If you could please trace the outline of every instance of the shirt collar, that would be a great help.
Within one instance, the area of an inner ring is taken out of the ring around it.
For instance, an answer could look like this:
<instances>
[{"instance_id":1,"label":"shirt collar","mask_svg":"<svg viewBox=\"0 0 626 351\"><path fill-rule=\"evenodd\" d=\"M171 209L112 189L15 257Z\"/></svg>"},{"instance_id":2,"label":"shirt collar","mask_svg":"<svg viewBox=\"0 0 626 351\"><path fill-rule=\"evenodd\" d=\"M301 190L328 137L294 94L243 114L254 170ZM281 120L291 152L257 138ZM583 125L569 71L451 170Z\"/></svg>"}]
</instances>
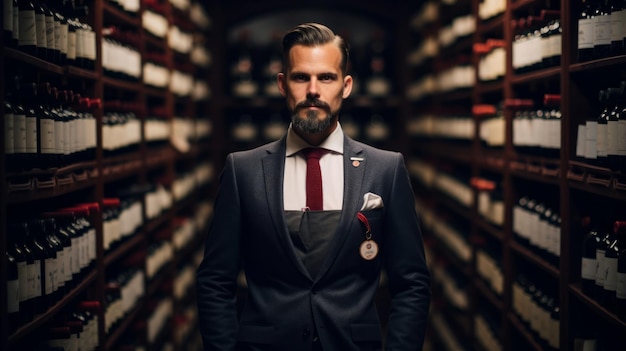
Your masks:
<instances>
[{"instance_id":1,"label":"shirt collar","mask_svg":"<svg viewBox=\"0 0 626 351\"><path fill-rule=\"evenodd\" d=\"M321 144L317 146L339 154L343 154L343 148L344 134L340 124L338 121L337 127ZM291 122L287 131L286 145L286 157L292 156L304 148L312 147L293 131Z\"/></svg>"}]
</instances>

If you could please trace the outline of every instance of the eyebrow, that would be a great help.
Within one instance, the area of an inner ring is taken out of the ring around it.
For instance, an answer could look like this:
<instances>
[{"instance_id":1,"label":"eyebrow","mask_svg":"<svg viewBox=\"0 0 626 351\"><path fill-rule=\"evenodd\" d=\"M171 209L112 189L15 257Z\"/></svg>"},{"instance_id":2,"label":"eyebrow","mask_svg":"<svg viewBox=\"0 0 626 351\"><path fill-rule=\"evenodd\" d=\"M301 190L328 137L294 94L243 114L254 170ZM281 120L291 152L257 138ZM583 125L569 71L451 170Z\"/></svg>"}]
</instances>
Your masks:
<instances>
[{"instance_id":1,"label":"eyebrow","mask_svg":"<svg viewBox=\"0 0 626 351\"><path fill-rule=\"evenodd\" d=\"M313 74L307 73L300 71L294 71L290 73L289 72L289 77L292 78L299 75L310 76L316 75L317 76L330 76L334 78L338 78L339 76L339 74L338 73L330 72L322 72L317 74Z\"/></svg>"}]
</instances>

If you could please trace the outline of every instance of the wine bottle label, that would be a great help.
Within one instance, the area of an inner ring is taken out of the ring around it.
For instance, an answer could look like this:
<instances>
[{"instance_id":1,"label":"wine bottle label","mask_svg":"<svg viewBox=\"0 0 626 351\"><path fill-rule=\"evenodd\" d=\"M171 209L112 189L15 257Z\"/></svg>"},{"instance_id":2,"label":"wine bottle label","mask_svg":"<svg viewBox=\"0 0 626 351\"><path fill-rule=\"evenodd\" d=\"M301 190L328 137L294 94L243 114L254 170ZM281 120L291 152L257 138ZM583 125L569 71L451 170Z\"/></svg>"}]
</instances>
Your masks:
<instances>
[{"instance_id":1,"label":"wine bottle label","mask_svg":"<svg viewBox=\"0 0 626 351\"><path fill-rule=\"evenodd\" d=\"M54 120L45 118L41 118L40 121L40 133L41 153L44 154L52 154L56 153L55 130L55 125Z\"/></svg>"},{"instance_id":2,"label":"wine bottle label","mask_svg":"<svg viewBox=\"0 0 626 351\"><path fill-rule=\"evenodd\" d=\"M591 280L595 280L596 272L596 259L587 258L583 257L581 261L581 277L582 279Z\"/></svg>"},{"instance_id":3,"label":"wine bottle label","mask_svg":"<svg viewBox=\"0 0 626 351\"><path fill-rule=\"evenodd\" d=\"M557 350L560 349L560 322L559 320L550 318L549 325L549 335L548 342L551 347Z\"/></svg>"},{"instance_id":4,"label":"wine bottle label","mask_svg":"<svg viewBox=\"0 0 626 351\"><path fill-rule=\"evenodd\" d=\"M599 16L595 17L594 30L594 46L603 45L610 45L611 41L610 31L611 23L611 17L607 15Z\"/></svg>"},{"instance_id":5,"label":"wine bottle label","mask_svg":"<svg viewBox=\"0 0 626 351\"><path fill-rule=\"evenodd\" d=\"M555 34L550 36L549 39L549 45L550 49L549 50L551 56L548 57L559 57L561 56L562 46L562 36L559 32L559 34Z\"/></svg>"},{"instance_id":6,"label":"wine bottle label","mask_svg":"<svg viewBox=\"0 0 626 351\"><path fill-rule=\"evenodd\" d=\"M14 129L15 125L15 120L13 112L5 112L4 117L4 136L5 154L10 155L15 153L14 146L15 133Z\"/></svg>"},{"instance_id":7,"label":"wine bottle label","mask_svg":"<svg viewBox=\"0 0 626 351\"><path fill-rule=\"evenodd\" d=\"M19 304L20 300L19 287L19 280L9 280L6 282L7 296L7 313L14 313L19 312Z\"/></svg>"},{"instance_id":8,"label":"wine bottle label","mask_svg":"<svg viewBox=\"0 0 626 351\"><path fill-rule=\"evenodd\" d=\"M605 257L604 262L605 260L605 271L604 290L611 291L616 291L617 279L617 266L618 260L615 258Z\"/></svg>"},{"instance_id":9,"label":"wine bottle label","mask_svg":"<svg viewBox=\"0 0 626 351\"><path fill-rule=\"evenodd\" d=\"M592 49L594 45L594 38L595 22L593 18L589 19L580 19L578 22L578 49Z\"/></svg>"},{"instance_id":10,"label":"wine bottle label","mask_svg":"<svg viewBox=\"0 0 626 351\"><path fill-rule=\"evenodd\" d=\"M36 298L42 296L42 288L41 265L41 260L35 260L34 264L29 264L29 275L28 273L29 284L30 298Z\"/></svg>"},{"instance_id":11,"label":"wine bottle label","mask_svg":"<svg viewBox=\"0 0 626 351\"><path fill-rule=\"evenodd\" d=\"M58 252L57 253L57 268L56 283L58 287L62 287L65 283L65 276L66 264L65 249L62 250Z\"/></svg>"},{"instance_id":12,"label":"wine bottle label","mask_svg":"<svg viewBox=\"0 0 626 351\"><path fill-rule=\"evenodd\" d=\"M73 260L73 254L74 256L73 250L71 245L64 249L65 253L64 254L65 259L64 276L64 281L68 282L72 280L72 275L74 271Z\"/></svg>"},{"instance_id":13,"label":"wine bottle label","mask_svg":"<svg viewBox=\"0 0 626 351\"><path fill-rule=\"evenodd\" d=\"M35 17L35 27L37 39L37 47L43 48L47 48L46 26L45 21L45 15L43 14L37 14L36 12Z\"/></svg>"},{"instance_id":14,"label":"wine bottle label","mask_svg":"<svg viewBox=\"0 0 626 351\"><path fill-rule=\"evenodd\" d=\"M65 141L64 128L64 122L59 120L60 121L54 121L54 129L55 153L60 154L60 155L64 154L65 144L64 146Z\"/></svg>"},{"instance_id":15,"label":"wine bottle label","mask_svg":"<svg viewBox=\"0 0 626 351\"><path fill-rule=\"evenodd\" d=\"M44 17L45 21L46 43L47 48L51 49L55 49L56 47L55 39L54 20L52 16L46 16Z\"/></svg>"},{"instance_id":16,"label":"wine bottle label","mask_svg":"<svg viewBox=\"0 0 626 351\"><path fill-rule=\"evenodd\" d=\"M37 153L37 145L38 147L37 138L38 134L37 123L37 118L33 115L27 116L25 118L25 153Z\"/></svg>"},{"instance_id":17,"label":"wine bottle label","mask_svg":"<svg viewBox=\"0 0 626 351\"><path fill-rule=\"evenodd\" d=\"M12 39L17 42L19 42L20 33L19 22L19 7L17 6L13 6L12 12L13 14L13 18L12 23L13 27L12 32Z\"/></svg>"},{"instance_id":18,"label":"wine bottle label","mask_svg":"<svg viewBox=\"0 0 626 351\"><path fill-rule=\"evenodd\" d=\"M68 29L67 48L67 59L70 60L75 60L76 58L76 54L77 36L76 31L69 31L69 27Z\"/></svg>"},{"instance_id":19,"label":"wine bottle label","mask_svg":"<svg viewBox=\"0 0 626 351\"><path fill-rule=\"evenodd\" d=\"M20 10L19 13L19 43L18 41L19 46L37 46L37 40L36 23L35 14L34 10Z\"/></svg>"},{"instance_id":20,"label":"wine bottle label","mask_svg":"<svg viewBox=\"0 0 626 351\"><path fill-rule=\"evenodd\" d=\"M72 269L72 274L77 274L79 273L81 268L80 265L80 238L78 237L72 237L71 239L72 255L72 261L71 259L72 265L71 264Z\"/></svg>"},{"instance_id":21,"label":"wine bottle label","mask_svg":"<svg viewBox=\"0 0 626 351\"><path fill-rule=\"evenodd\" d=\"M619 272L619 270L616 274L616 297L619 299L626 299L626 272Z\"/></svg>"},{"instance_id":22,"label":"wine bottle label","mask_svg":"<svg viewBox=\"0 0 626 351\"><path fill-rule=\"evenodd\" d=\"M602 287L604 286L605 274L606 265L605 264L605 250L596 249L596 262L595 283L596 285Z\"/></svg>"},{"instance_id":23,"label":"wine bottle label","mask_svg":"<svg viewBox=\"0 0 626 351\"><path fill-rule=\"evenodd\" d=\"M621 32L622 32L622 36L625 40L626 38L626 8L625 8L620 11L620 21L622 25Z\"/></svg>"},{"instance_id":24,"label":"wine bottle label","mask_svg":"<svg viewBox=\"0 0 626 351\"><path fill-rule=\"evenodd\" d=\"M597 147L596 145L597 152L597 156L600 157L606 157L607 155L607 124L597 124L597 128L596 130L597 134L596 139Z\"/></svg>"},{"instance_id":25,"label":"wine bottle label","mask_svg":"<svg viewBox=\"0 0 626 351\"><path fill-rule=\"evenodd\" d=\"M60 52L61 52L61 34L62 36L61 29L61 24L60 20L53 20L53 24L54 30L53 28L54 36L54 49Z\"/></svg>"},{"instance_id":26,"label":"wine bottle label","mask_svg":"<svg viewBox=\"0 0 626 351\"><path fill-rule=\"evenodd\" d=\"M28 300L30 297L28 287L28 267L25 261L17 263L18 268L19 290L21 292L19 297L21 302Z\"/></svg>"},{"instance_id":27,"label":"wine bottle label","mask_svg":"<svg viewBox=\"0 0 626 351\"><path fill-rule=\"evenodd\" d=\"M97 256L97 252L96 247L97 249L96 241L97 243L96 236L96 231L93 227L88 231L90 240L89 243L89 248L90 250L87 264L88 264L95 260Z\"/></svg>"},{"instance_id":28,"label":"wine bottle label","mask_svg":"<svg viewBox=\"0 0 626 351\"><path fill-rule=\"evenodd\" d=\"M624 10L617 11L611 12L610 19L610 41L622 41L624 37L623 32L623 27L622 18Z\"/></svg>"},{"instance_id":29,"label":"wine bottle label","mask_svg":"<svg viewBox=\"0 0 626 351\"><path fill-rule=\"evenodd\" d=\"M598 124L594 121L587 121L585 127L585 158L590 159L596 159L598 155L597 152L597 141L596 143Z\"/></svg>"},{"instance_id":30,"label":"wine bottle label","mask_svg":"<svg viewBox=\"0 0 626 351\"><path fill-rule=\"evenodd\" d=\"M9 32L13 31L13 5L12 1L3 0L3 16L4 30Z\"/></svg>"},{"instance_id":31,"label":"wine bottle label","mask_svg":"<svg viewBox=\"0 0 626 351\"><path fill-rule=\"evenodd\" d=\"M52 258L47 258L44 262L44 272L45 280L44 278L45 295L52 294L56 290L54 278L56 269L56 259Z\"/></svg>"},{"instance_id":32,"label":"wine bottle label","mask_svg":"<svg viewBox=\"0 0 626 351\"><path fill-rule=\"evenodd\" d=\"M80 236L80 254L79 261L81 270L87 266L87 260L88 262L87 254L88 248L87 246L88 242L86 233Z\"/></svg>"},{"instance_id":33,"label":"wine bottle label","mask_svg":"<svg viewBox=\"0 0 626 351\"><path fill-rule=\"evenodd\" d=\"M608 121L607 128L607 155L618 155L618 133L619 121Z\"/></svg>"},{"instance_id":34,"label":"wine bottle label","mask_svg":"<svg viewBox=\"0 0 626 351\"><path fill-rule=\"evenodd\" d=\"M62 54L66 54L67 56L68 50L68 36L69 32L68 24L66 23L60 23L60 27L59 32L60 32L59 41L59 50L60 50Z\"/></svg>"},{"instance_id":35,"label":"wine bottle label","mask_svg":"<svg viewBox=\"0 0 626 351\"><path fill-rule=\"evenodd\" d=\"M622 118L619 122L618 127L618 155L621 156L626 156L626 119Z\"/></svg>"}]
</instances>

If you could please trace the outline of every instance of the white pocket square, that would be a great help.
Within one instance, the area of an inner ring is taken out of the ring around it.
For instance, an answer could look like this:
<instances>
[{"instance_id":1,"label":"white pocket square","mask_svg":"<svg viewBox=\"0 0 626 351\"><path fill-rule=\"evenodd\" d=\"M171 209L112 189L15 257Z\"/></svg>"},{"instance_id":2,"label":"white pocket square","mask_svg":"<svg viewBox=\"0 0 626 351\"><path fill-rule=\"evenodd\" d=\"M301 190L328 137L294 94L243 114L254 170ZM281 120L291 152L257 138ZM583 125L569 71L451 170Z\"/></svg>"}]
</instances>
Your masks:
<instances>
[{"instance_id":1,"label":"white pocket square","mask_svg":"<svg viewBox=\"0 0 626 351\"><path fill-rule=\"evenodd\" d=\"M364 194L363 198L364 202L362 207L361 207L360 211L376 209L377 208L382 208L383 206L383 202L382 198L379 195L369 192L365 194Z\"/></svg>"}]
</instances>

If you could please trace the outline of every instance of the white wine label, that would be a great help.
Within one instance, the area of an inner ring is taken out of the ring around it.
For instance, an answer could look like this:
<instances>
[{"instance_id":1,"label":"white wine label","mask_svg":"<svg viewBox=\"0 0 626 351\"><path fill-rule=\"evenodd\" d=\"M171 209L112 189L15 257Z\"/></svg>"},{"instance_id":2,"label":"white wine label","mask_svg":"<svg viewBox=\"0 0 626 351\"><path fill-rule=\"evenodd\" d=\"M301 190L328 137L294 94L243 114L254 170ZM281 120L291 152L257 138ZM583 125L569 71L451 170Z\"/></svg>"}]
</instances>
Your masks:
<instances>
[{"instance_id":1,"label":"white wine label","mask_svg":"<svg viewBox=\"0 0 626 351\"><path fill-rule=\"evenodd\" d=\"M596 261L595 259L587 258L583 257L581 261L581 278L584 279L591 280L595 280L596 270Z\"/></svg>"}]
</instances>

